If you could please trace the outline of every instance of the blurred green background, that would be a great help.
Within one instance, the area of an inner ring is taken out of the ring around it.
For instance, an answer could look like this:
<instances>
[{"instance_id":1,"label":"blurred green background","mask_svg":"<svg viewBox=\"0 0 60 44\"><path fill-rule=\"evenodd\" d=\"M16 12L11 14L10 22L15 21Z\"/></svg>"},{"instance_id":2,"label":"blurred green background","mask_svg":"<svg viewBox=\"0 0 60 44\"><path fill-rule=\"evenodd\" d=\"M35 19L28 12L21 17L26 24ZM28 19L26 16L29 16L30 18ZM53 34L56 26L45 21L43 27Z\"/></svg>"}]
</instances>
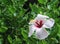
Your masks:
<instances>
[{"instance_id":1,"label":"blurred green background","mask_svg":"<svg viewBox=\"0 0 60 44\"><path fill-rule=\"evenodd\" d=\"M0 44L60 44L60 0L0 0ZM36 37L32 35L29 39L28 35L29 29L29 24L28 24L30 20L35 18L36 17L38 13L46 15L54 19L55 20L55 24L53 28L50 28L53 30L50 30L50 35L48 36L49 37L44 40L39 40L36 38L34 38Z\"/></svg>"}]
</instances>

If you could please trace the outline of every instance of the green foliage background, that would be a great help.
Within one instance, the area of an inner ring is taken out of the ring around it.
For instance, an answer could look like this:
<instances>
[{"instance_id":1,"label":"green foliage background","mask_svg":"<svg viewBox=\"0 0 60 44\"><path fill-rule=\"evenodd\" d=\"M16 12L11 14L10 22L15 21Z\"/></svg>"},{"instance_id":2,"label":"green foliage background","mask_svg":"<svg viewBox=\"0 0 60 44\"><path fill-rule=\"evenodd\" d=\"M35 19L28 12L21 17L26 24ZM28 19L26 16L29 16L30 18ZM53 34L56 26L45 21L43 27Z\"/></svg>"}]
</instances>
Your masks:
<instances>
[{"instance_id":1,"label":"green foliage background","mask_svg":"<svg viewBox=\"0 0 60 44\"><path fill-rule=\"evenodd\" d=\"M28 0L0 0L0 44L60 44L60 17L57 16L60 16L60 9L59 2L60 4L59 0L50 0L50 3L49 1L48 3L49 0L38 0L39 4L35 4L35 2L32 6L31 2L29 5L31 9L31 11L29 11L29 12L25 14L25 12L28 10L23 8L24 3ZM51 31L49 32L51 33L48 38L47 38L44 40L39 40L33 36L29 38L28 37L29 27L28 29L29 25L28 24L30 20L35 18L36 17L38 13L49 16L50 17L54 19L55 20L55 24ZM39 5L40 3L40 7Z\"/></svg>"}]
</instances>

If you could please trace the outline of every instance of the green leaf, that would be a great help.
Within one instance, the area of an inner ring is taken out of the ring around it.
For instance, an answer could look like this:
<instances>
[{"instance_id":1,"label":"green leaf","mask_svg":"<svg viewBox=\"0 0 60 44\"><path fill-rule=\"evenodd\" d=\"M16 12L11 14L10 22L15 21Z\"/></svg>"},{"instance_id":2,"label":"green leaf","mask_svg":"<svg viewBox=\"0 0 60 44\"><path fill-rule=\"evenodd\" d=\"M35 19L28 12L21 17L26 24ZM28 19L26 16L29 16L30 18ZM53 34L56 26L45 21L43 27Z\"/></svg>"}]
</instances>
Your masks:
<instances>
[{"instance_id":1,"label":"green leaf","mask_svg":"<svg viewBox=\"0 0 60 44\"><path fill-rule=\"evenodd\" d=\"M10 43L11 44L13 43L13 41L10 35L9 34L7 38Z\"/></svg>"},{"instance_id":2,"label":"green leaf","mask_svg":"<svg viewBox=\"0 0 60 44\"><path fill-rule=\"evenodd\" d=\"M42 4L46 4L48 0L37 0L40 1L38 2Z\"/></svg>"},{"instance_id":3,"label":"green leaf","mask_svg":"<svg viewBox=\"0 0 60 44\"><path fill-rule=\"evenodd\" d=\"M22 42L20 38L15 35L15 39L14 39L12 44L22 44Z\"/></svg>"},{"instance_id":4,"label":"green leaf","mask_svg":"<svg viewBox=\"0 0 60 44\"><path fill-rule=\"evenodd\" d=\"M21 33L23 36L25 41L28 37L28 35L26 34L28 34L26 30L23 28L21 28Z\"/></svg>"},{"instance_id":5,"label":"green leaf","mask_svg":"<svg viewBox=\"0 0 60 44\"><path fill-rule=\"evenodd\" d=\"M0 32L4 32L3 33L9 28L3 26L3 27L0 28Z\"/></svg>"}]
</instances>

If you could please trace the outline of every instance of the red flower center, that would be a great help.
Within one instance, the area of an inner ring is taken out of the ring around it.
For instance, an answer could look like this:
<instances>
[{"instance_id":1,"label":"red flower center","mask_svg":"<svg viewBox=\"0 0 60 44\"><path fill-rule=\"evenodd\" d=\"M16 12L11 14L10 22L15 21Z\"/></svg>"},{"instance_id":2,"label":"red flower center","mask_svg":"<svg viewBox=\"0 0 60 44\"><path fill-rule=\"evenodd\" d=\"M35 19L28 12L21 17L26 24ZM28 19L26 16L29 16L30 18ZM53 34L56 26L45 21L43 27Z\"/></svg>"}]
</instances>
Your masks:
<instances>
[{"instance_id":1,"label":"red flower center","mask_svg":"<svg viewBox=\"0 0 60 44\"><path fill-rule=\"evenodd\" d=\"M35 23L35 26L39 28L41 28L43 24L43 21L42 20L38 21L38 19Z\"/></svg>"}]
</instances>

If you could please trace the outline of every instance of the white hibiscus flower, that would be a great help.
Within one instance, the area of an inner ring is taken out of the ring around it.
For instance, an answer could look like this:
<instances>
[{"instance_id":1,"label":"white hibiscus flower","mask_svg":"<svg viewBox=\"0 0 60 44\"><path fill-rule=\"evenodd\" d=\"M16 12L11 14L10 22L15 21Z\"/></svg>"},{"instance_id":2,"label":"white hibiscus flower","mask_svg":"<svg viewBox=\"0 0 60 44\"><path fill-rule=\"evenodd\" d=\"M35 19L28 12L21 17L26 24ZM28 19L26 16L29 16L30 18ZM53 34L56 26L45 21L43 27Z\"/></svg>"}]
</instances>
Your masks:
<instances>
[{"instance_id":1,"label":"white hibiscus flower","mask_svg":"<svg viewBox=\"0 0 60 44\"><path fill-rule=\"evenodd\" d=\"M29 24L29 32L28 36L31 37L31 35L35 32L36 37L41 40L47 38L49 34L49 32L44 28L49 28L53 27L55 21L51 18L49 18L49 17L44 15L38 14L36 18L35 19L30 21Z\"/></svg>"}]
</instances>

